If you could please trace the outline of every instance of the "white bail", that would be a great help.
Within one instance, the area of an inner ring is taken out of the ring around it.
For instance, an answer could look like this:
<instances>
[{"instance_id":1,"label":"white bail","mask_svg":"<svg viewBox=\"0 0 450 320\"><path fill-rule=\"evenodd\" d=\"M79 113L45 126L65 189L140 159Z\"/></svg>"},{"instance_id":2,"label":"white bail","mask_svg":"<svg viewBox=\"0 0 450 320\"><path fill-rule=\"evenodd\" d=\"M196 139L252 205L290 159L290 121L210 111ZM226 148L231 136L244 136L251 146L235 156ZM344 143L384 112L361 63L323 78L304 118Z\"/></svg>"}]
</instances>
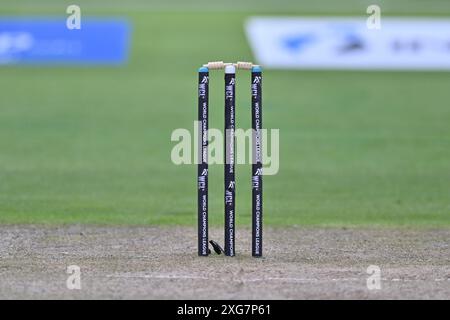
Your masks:
<instances>
[{"instance_id":1,"label":"white bail","mask_svg":"<svg viewBox=\"0 0 450 320\"><path fill-rule=\"evenodd\" d=\"M233 65L226 65L225 68L225 74L232 74L236 73L236 67Z\"/></svg>"}]
</instances>

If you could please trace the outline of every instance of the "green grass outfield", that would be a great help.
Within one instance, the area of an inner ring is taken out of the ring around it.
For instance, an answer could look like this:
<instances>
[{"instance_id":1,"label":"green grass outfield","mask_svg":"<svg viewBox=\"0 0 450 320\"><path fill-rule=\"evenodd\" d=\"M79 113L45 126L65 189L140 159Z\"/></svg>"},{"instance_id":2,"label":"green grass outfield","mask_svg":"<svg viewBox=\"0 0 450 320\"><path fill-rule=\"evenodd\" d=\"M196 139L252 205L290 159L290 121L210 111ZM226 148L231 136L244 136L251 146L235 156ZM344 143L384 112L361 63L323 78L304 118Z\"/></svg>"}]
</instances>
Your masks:
<instances>
[{"instance_id":1,"label":"green grass outfield","mask_svg":"<svg viewBox=\"0 0 450 320\"><path fill-rule=\"evenodd\" d=\"M246 17L260 13L267 15L273 10L280 14L364 14L367 3L363 1L348 1L339 6L328 0L321 7L308 2L286 2L286 6L275 7L267 0L252 12L252 3L238 2L231 10L219 11L213 4L200 11L202 2L186 12L186 2L177 1L171 5L157 2L130 1L127 7L117 1L80 2L83 16L103 14L128 17L134 26L130 64L116 68L0 67L0 223L21 223L166 224L196 225L196 166L174 166L170 160L172 129L191 128L196 117L196 70L201 63L210 60L253 60L243 29ZM267 70L264 75L264 127L281 129L280 173L264 178L264 204L265 224L276 225L361 226L397 226L450 227L450 73L398 72L349 72L279 71ZM64 15L65 7L58 8L55 1L45 0L36 8L32 1L1 1L0 15ZM388 14L438 14L450 17L450 4L445 1L399 1L388 7ZM248 166L238 166L237 171L237 224L250 226L250 172ZM210 214L212 225L223 225L222 191L223 166L212 166L210 182ZM223 75L213 74L211 81L211 127L223 128ZM239 127L248 128L250 121L248 73L238 77L237 98L237 119Z\"/></svg>"}]
</instances>

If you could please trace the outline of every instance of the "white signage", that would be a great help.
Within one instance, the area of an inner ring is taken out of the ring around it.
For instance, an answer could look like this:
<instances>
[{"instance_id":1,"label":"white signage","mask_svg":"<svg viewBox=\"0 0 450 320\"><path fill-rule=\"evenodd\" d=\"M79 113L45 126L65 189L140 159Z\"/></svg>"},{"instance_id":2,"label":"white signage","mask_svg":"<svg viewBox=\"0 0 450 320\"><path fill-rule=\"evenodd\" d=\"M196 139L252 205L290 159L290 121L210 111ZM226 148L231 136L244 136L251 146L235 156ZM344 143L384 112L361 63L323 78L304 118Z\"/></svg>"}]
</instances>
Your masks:
<instances>
[{"instance_id":1,"label":"white signage","mask_svg":"<svg viewBox=\"0 0 450 320\"><path fill-rule=\"evenodd\" d=\"M380 29L367 28L367 16L361 16L361 18L345 18L323 17L318 18L258 17L250 18L246 24L246 32L255 56L258 63L267 68L304 69L387 69L410 70L450 70L450 19L396 18L381 18Z\"/></svg>"}]
</instances>

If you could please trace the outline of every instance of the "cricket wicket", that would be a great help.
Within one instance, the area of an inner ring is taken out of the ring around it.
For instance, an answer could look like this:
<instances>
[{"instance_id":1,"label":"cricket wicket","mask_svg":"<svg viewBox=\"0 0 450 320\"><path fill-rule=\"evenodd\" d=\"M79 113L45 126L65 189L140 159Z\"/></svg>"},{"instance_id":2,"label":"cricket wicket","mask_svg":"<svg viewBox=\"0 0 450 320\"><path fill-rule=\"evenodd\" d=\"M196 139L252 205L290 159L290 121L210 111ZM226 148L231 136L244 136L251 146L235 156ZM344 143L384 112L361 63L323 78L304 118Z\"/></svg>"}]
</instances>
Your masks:
<instances>
[{"instance_id":1,"label":"cricket wicket","mask_svg":"<svg viewBox=\"0 0 450 320\"><path fill-rule=\"evenodd\" d=\"M236 184L235 177L235 139L236 117L235 95L236 81L236 69L251 70L251 105L252 127L252 200L252 257L262 257L262 233L263 227L262 210L263 206L262 197L262 147L261 132L262 124L262 72L261 67L248 62L226 63L220 61L207 63L199 69L198 86L198 119L200 126L198 133L198 216L198 256L205 256L209 255L208 244L208 123L209 101L209 70L224 70L225 75L225 100L224 127L225 131L224 140L224 208L225 212L224 237L224 252L226 256L235 256L235 188Z\"/></svg>"}]
</instances>

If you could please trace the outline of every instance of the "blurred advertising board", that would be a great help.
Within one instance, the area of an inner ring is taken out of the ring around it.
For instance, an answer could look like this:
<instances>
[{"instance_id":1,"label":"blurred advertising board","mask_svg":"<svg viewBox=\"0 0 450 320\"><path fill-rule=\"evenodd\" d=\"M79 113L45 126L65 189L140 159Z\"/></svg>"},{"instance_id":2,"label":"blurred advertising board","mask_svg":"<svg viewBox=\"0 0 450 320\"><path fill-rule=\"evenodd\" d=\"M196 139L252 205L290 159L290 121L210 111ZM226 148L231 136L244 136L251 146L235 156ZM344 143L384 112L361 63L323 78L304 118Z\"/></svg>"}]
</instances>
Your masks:
<instances>
[{"instance_id":1,"label":"blurred advertising board","mask_svg":"<svg viewBox=\"0 0 450 320\"><path fill-rule=\"evenodd\" d=\"M253 17L246 22L246 33L257 62L267 68L298 69L362 69L375 70L379 69L396 70L450 70L450 19L398 18L381 18L380 29L370 29L366 22L366 17L352 18L318 17L314 18L294 17Z\"/></svg>"},{"instance_id":2,"label":"blurred advertising board","mask_svg":"<svg viewBox=\"0 0 450 320\"><path fill-rule=\"evenodd\" d=\"M14 64L63 65L92 64L97 65L122 64L127 61L130 33L129 24L123 19L82 19L81 29L67 29L66 19L38 18L0 18L0 64Z\"/></svg>"}]
</instances>

